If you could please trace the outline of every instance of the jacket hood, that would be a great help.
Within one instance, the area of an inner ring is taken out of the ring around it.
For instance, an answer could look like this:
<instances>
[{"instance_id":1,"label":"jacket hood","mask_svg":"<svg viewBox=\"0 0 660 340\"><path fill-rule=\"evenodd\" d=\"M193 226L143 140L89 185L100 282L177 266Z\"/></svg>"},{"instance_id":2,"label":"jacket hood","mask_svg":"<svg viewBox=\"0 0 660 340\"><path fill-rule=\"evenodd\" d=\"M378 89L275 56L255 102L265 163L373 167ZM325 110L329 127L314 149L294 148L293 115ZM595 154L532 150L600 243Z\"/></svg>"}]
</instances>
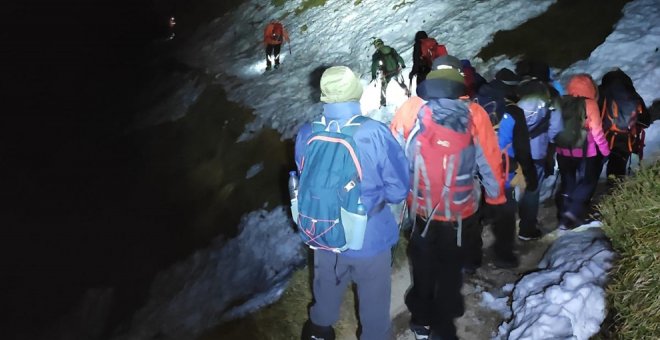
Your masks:
<instances>
[{"instance_id":1,"label":"jacket hood","mask_svg":"<svg viewBox=\"0 0 660 340\"><path fill-rule=\"evenodd\" d=\"M327 103L323 105L323 115L329 120L336 120L341 123L347 120L356 115L361 115L360 104L356 100L351 102L331 103Z\"/></svg>"},{"instance_id":2,"label":"jacket hood","mask_svg":"<svg viewBox=\"0 0 660 340\"><path fill-rule=\"evenodd\" d=\"M416 89L418 96L427 101L434 98L441 98L456 99L464 95L465 91L465 84L450 80L438 78L439 79L425 79Z\"/></svg>"},{"instance_id":3,"label":"jacket hood","mask_svg":"<svg viewBox=\"0 0 660 340\"><path fill-rule=\"evenodd\" d=\"M570 78L567 87L567 93L570 95L583 97L596 100L598 93L597 88L592 78L587 74L579 74Z\"/></svg>"},{"instance_id":4,"label":"jacket hood","mask_svg":"<svg viewBox=\"0 0 660 340\"><path fill-rule=\"evenodd\" d=\"M443 98L438 98L427 102L427 106L432 110L431 118L435 123L452 128L454 131L463 132L467 131L469 123L469 119L470 113L467 101ZM419 115L419 119L423 119L424 110L420 110Z\"/></svg>"},{"instance_id":5,"label":"jacket hood","mask_svg":"<svg viewBox=\"0 0 660 340\"><path fill-rule=\"evenodd\" d=\"M424 31L418 31L415 36L415 41L418 42L422 39L428 38L428 36L426 32Z\"/></svg>"},{"instance_id":6,"label":"jacket hood","mask_svg":"<svg viewBox=\"0 0 660 340\"><path fill-rule=\"evenodd\" d=\"M384 45L377 49L383 54L389 54L391 52L392 48L390 46Z\"/></svg>"},{"instance_id":7,"label":"jacket hood","mask_svg":"<svg viewBox=\"0 0 660 340\"><path fill-rule=\"evenodd\" d=\"M619 69L616 69L605 74L602 79L601 84L598 89L600 94L603 96L612 98L618 100L636 100L639 96L634 87L632 80L626 73Z\"/></svg>"}]
</instances>

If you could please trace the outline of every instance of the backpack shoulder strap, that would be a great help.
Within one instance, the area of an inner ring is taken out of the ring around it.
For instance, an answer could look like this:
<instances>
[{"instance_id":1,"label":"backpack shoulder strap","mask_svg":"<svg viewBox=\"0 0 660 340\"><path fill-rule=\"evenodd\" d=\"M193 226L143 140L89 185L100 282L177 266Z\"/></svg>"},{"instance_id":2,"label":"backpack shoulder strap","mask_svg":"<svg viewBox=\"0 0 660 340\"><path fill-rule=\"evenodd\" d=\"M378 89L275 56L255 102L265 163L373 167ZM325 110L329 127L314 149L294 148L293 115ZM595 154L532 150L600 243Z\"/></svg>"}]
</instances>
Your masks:
<instances>
[{"instance_id":1,"label":"backpack shoulder strap","mask_svg":"<svg viewBox=\"0 0 660 340\"><path fill-rule=\"evenodd\" d=\"M351 136L355 135L354 134L358 129L361 125L363 123L370 119L368 117L360 115L356 115L352 117L341 127L341 133Z\"/></svg>"},{"instance_id":2,"label":"backpack shoulder strap","mask_svg":"<svg viewBox=\"0 0 660 340\"><path fill-rule=\"evenodd\" d=\"M529 130L529 135L530 139L533 139L537 137L547 131L551 117L551 112L547 110L545 115L533 128Z\"/></svg>"},{"instance_id":3,"label":"backpack shoulder strap","mask_svg":"<svg viewBox=\"0 0 660 340\"><path fill-rule=\"evenodd\" d=\"M312 122L312 132L330 131L334 126L336 129L331 131L340 132L352 136L362 123L370 119L370 118L365 116L359 115L355 115L348 120L342 127L334 120L328 121L325 116L322 116L320 120Z\"/></svg>"},{"instance_id":4,"label":"backpack shoulder strap","mask_svg":"<svg viewBox=\"0 0 660 340\"><path fill-rule=\"evenodd\" d=\"M311 125L312 127L312 133L324 131L327 127L327 123L324 115L323 117L322 115L321 120L317 121L313 121Z\"/></svg>"}]
</instances>

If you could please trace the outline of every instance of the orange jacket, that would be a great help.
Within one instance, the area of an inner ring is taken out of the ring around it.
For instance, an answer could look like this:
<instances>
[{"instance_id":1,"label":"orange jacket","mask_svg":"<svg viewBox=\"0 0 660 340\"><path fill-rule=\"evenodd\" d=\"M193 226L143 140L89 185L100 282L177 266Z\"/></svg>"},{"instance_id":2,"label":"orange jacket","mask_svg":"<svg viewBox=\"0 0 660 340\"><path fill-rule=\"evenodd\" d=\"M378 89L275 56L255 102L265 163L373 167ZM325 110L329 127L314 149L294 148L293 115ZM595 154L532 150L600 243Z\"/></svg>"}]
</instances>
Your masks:
<instances>
[{"instance_id":1,"label":"orange jacket","mask_svg":"<svg viewBox=\"0 0 660 340\"><path fill-rule=\"evenodd\" d=\"M419 111L424 103L423 99L417 96L412 96L404 102L397 110L390 124L390 129L393 135L398 139L404 141L407 139L410 132L413 128L417 120Z\"/></svg>"},{"instance_id":2,"label":"orange jacket","mask_svg":"<svg viewBox=\"0 0 660 340\"><path fill-rule=\"evenodd\" d=\"M479 151L478 156L488 166L483 166L478 169L484 173L483 180L489 182L485 185L486 189L485 201L492 205L504 204L507 201L504 193L505 179L505 172L502 163L502 153L500 149L497 136L494 130L487 112L478 103L472 102L469 105L470 114L472 118L470 128L470 132L473 137L475 145ZM392 133L405 149L405 142L416 123L419 117L418 113L423 106L425 102L422 98L415 96L411 96L397 111L390 125L390 129ZM460 99L469 100L467 96Z\"/></svg>"},{"instance_id":3,"label":"orange jacket","mask_svg":"<svg viewBox=\"0 0 660 340\"><path fill-rule=\"evenodd\" d=\"M273 33L274 27L276 22L270 22L266 27L264 31L264 44L269 45L278 45L282 44L283 41L289 42L289 38L287 30L285 29L283 25L282 26L282 39L283 40L279 41L273 38Z\"/></svg>"}]
</instances>

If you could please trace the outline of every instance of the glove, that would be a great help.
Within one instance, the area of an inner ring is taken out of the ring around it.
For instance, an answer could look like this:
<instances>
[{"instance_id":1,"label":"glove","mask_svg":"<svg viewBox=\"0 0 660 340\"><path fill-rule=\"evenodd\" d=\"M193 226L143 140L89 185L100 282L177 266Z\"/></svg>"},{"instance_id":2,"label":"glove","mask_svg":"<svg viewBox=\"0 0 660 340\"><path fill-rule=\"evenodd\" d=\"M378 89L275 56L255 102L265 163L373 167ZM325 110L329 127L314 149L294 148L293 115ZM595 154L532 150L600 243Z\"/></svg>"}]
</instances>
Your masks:
<instances>
[{"instance_id":1,"label":"glove","mask_svg":"<svg viewBox=\"0 0 660 340\"><path fill-rule=\"evenodd\" d=\"M521 192L523 192L527 186L526 180L523 174L522 175L522 170L520 166L519 165L515 172L515 176L513 178L510 182L511 187L517 187L519 188Z\"/></svg>"},{"instance_id":2,"label":"glove","mask_svg":"<svg viewBox=\"0 0 660 340\"><path fill-rule=\"evenodd\" d=\"M405 69L406 67L406 65L402 65L401 68L401 69Z\"/></svg>"}]
</instances>

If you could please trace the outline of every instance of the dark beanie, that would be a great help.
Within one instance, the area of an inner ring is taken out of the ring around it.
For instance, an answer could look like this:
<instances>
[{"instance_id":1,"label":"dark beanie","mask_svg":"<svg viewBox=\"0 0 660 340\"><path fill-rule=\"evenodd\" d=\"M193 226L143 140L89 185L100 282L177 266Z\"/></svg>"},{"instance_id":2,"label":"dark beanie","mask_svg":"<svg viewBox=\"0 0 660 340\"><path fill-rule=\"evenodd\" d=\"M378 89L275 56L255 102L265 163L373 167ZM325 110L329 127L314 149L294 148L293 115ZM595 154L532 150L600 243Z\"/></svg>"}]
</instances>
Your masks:
<instances>
[{"instance_id":1,"label":"dark beanie","mask_svg":"<svg viewBox=\"0 0 660 340\"><path fill-rule=\"evenodd\" d=\"M423 99L432 98L458 98L465 93L465 87L464 78L460 68L460 60L452 56L444 56L435 59L431 70L427 75L426 80L419 85L418 89L418 93ZM423 93L419 93L420 89Z\"/></svg>"},{"instance_id":2,"label":"dark beanie","mask_svg":"<svg viewBox=\"0 0 660 340\"><path fill-rule=\"evenodd\" d=\"M443 79L462 83L464 82L464 78L461 72L461 64L460 60L455 57L447 55L435 59L432 65L432 70L428 74L426 78L429 79Z\"/></svg>"},{"instance_id":3,"label":"dark beanie","mask_svg":"<svg viewBox=\"0 0 660 340\"><path fill-rule=\"evenodd\" d=\"M457 58L453 56L449 55L445 55L439 57L434 60L432 66L432 70L435 70L445 68L444 66L448 66L455 69L460 70L462 69L462 65L461 61Z\"/></svg>"}]
</instances>

